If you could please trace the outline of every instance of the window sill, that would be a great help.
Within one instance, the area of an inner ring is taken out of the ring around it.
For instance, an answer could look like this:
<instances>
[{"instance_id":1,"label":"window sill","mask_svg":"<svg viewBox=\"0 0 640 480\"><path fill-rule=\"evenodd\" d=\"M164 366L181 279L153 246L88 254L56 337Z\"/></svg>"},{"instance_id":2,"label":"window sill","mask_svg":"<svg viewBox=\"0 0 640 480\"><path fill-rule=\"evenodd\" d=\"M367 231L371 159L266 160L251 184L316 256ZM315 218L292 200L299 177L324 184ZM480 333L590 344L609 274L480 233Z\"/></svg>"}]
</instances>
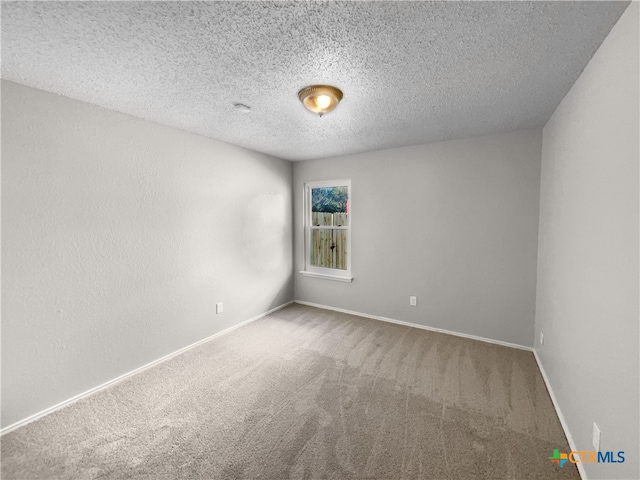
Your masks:
<instances>
[{"instance_id":1,"label":"window sill","mask_svg":"<svg viewBox=\"0 0 640 480\"><path fill-rule=\"evenodd\" d=\"M350 277L324 274L313 272L306 271L302 270L304 271L299 271L302 275L310 277L326 279L327 280L346 282L351 283L354 277Z\"/></svg>"}]
</instances>

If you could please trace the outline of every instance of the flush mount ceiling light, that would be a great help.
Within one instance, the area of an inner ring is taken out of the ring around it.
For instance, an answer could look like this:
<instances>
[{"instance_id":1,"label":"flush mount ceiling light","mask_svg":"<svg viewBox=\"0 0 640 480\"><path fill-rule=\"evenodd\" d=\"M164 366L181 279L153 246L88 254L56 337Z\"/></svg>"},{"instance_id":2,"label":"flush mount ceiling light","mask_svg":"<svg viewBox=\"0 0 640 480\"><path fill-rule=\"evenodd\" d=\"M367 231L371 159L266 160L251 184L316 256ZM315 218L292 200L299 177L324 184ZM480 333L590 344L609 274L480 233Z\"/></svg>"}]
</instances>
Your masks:
<instances>
[{"instance_id":1,"label":"flush mount ceiling light","mask_svg":"<svg viewBox=\"0 0 640 480\"><path fill-rule=\"evenodd\" d=\"M298 96L300 100L309 111L316 113L320 116L333 110L343 98L343 94L341 90L335 87L327 85L313 85L304 88L298 92Z\"/></svg>"}]
</instances>

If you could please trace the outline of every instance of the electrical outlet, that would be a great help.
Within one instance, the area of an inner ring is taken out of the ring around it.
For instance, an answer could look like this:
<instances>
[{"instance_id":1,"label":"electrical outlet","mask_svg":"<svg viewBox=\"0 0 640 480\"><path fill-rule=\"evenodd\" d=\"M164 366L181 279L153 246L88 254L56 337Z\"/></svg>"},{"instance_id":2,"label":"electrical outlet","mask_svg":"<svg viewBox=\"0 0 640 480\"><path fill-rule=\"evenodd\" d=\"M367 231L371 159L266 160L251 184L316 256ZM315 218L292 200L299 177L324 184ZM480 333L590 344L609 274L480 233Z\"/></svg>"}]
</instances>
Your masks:
<instances>
[{"instance_id":1,"label":"electrical outlet","mask_svg":"<svg viewBox=\"0 0 640 480\"><path fill-rule=\"evenodd\" d=\"M216 303L216 314L219 314L223 312L223 302L220 302Z\"/></svg>"},{"instance_id":2,"label":"electrical outlet","mask_svg":"<svg viewBox=\"0 0 640 480\"><path fill-rule=\"evenodd\" d=\"M417 306L417 297L415 296L410 296L410 306Z\"/></svg>"},{"instance_id":3,"label":"electrical outlet","mask_svg":"<svg viewBox=\"0 0 640 480\"><path fill-rule=\"evenodd\" d=\"M544 334L541 330L539 340L540 345L544 345Z\"/></svg>"},{"instance_id":4,"label":"electrical outlet","mask_svg":"<svg viewBox=\"0 0 640 480\"><path fill-rule=\"evenodd\" d=\"M592 440L592 444L595 451L600 451L600 440L601 432L599 428L595 422L593 423Z\"/></svg>"}]
</instances>

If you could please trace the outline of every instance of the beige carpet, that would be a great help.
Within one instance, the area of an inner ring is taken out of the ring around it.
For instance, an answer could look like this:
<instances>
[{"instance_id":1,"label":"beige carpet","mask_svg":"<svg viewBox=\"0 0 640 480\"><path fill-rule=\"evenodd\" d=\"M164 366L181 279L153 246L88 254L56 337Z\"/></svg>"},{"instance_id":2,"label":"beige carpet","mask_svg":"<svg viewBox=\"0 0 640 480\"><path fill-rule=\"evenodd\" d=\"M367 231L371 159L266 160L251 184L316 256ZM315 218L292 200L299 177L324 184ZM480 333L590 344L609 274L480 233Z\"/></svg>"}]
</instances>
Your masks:
<instances>
[{"instance_id":1,"label":"beige carpet","mask_svg":"<svg viewBox=\"0 0 640 480\"><path fill-rule=\"evenodd\" d=\"M383 479L524 479L579 478L576 468L568 463L562 469L548 461L555 448L568 453L568 446L532 353L295 304L258 321L234 331L2 437L2 479L140 479L198 478L203 479L337 479L360 478Z\"/></svg>"}]
</instances>

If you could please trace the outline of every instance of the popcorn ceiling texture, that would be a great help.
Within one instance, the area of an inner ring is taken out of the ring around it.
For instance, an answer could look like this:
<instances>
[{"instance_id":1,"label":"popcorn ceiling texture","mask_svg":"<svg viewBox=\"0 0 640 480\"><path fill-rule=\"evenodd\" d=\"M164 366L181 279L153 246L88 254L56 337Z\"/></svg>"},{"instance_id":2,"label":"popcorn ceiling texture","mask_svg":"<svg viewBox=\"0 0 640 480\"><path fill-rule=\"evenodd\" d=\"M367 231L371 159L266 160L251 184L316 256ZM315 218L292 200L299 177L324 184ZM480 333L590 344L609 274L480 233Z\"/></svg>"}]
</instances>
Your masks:
<instances>
[{"instance_id":1,"label":"popcorn ceiling texture","mask_svg":"<svg viewBox=\"0 0 640 480\"><path fill-rule=\"evenodd\" d=\"M4 78L291 160L302 160L543 126L629 3L626 2L342 2L2 2L2 74ZM344 90L344 100L332 114L319 118L305 110L296 96L300 88L315 83L329 83ZM252 107L250 115L243 115L232 107L236 101Z\"/></svg>"}]
</instances>

